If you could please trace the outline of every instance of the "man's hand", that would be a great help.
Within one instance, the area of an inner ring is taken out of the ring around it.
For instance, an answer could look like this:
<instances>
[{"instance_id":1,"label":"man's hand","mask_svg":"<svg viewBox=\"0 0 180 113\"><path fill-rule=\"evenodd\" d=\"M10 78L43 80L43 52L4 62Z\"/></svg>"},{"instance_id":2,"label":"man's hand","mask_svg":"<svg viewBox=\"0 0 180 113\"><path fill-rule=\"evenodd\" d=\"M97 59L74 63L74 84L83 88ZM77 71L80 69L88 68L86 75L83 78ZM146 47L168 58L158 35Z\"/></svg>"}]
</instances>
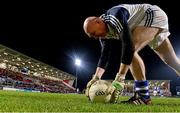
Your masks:
<instances>
[{"instance_id":1,"label":"man's hand","mask_svg":"<svg viewBox=\"0 0 180 113\"><path fill-rule=\"evenodd\" d=\"M115 79L112 83L113 88L114 86L114 91L111 96L110 102L113 103L117 103L118 99L120 94L124 88L125 83L124 82L124 78L125 80L124 75L122 75L118 73L117 74Z\"/></svg>"},{"instance_id":2,"label":"man's hand","mask_svg":"<svg viewBox=\"0 0 180 113\"><path fill-rule=\"evenodd\" d=\"M92 79L88 82L86 87L85 94L88 98L89 96L89 90L92 84L96 82L96 81L100 79L97 75L93 75Z\"/></svg>"},{"instance_id":3,"label":"man's hand","mask_svg":"<svg viewBox=\"0 0 180 113\"><path fill-rule=\"evenodd\" d=\"M124 88L125 83L123 82L119 82L114 80L112 83L113 88L114 86L114 91L111 96L110 103L117 103L118 99L120 94Z\"/></svg>"}]
</instances>

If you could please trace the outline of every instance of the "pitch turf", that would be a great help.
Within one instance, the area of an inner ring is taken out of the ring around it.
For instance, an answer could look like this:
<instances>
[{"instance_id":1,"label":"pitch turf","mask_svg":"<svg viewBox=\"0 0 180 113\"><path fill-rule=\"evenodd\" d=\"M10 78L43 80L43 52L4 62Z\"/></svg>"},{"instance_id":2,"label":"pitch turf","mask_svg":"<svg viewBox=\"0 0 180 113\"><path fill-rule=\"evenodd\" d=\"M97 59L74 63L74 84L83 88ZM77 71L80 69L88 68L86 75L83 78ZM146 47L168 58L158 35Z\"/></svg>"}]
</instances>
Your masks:
<instances>
[{"instance_id":1,"label":"pitch turf","mask_svg":"<svg viewBox=\"0 0 180 113\"><path fill-rule=\"evenodd\" d=\"M153 102L153 105L148 106L144 105L139 106L127 104L113 104L93 103L89 102L85 96L81 94L65 94L45 93L38 93L22 92L4 91L0 91L0 112L180 112L180 98L163 98L165 97L159 98L152 98ZM128 99L128 97L120 97L119 101Z\"/></svg>"}]
</instances>

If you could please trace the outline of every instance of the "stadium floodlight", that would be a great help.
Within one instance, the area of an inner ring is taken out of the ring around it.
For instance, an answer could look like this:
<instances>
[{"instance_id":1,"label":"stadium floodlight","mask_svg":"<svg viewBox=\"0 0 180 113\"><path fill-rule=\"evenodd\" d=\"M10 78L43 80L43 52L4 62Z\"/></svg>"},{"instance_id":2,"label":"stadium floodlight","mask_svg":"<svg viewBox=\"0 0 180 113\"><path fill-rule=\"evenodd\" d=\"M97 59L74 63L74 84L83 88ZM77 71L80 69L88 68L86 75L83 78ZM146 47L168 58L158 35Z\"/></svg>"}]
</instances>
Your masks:
<instances>
[{"instance_id":1,"label":"stadium floodlight","mask_svg":"<svg viewBox=\"0 0 180 113\"><path fill-rule=\"evenodd\" d=\"M81 66L81 60L78 58L76 58L75 61L75 65L80 66Z\"/></svg>"},{"instance_id":2,"label":"stadium floodlight","mask_svg":"<svg viewBox=\"0 0 180 113\"><path fill-rule=\"evenodd\" d=\"M78 58L75 59L76 71L75 75L76 77L75 84L75 88L78 89L77 87L78 77L78 69L81 65L81 60Z\"/></svg>"}]
</instances>

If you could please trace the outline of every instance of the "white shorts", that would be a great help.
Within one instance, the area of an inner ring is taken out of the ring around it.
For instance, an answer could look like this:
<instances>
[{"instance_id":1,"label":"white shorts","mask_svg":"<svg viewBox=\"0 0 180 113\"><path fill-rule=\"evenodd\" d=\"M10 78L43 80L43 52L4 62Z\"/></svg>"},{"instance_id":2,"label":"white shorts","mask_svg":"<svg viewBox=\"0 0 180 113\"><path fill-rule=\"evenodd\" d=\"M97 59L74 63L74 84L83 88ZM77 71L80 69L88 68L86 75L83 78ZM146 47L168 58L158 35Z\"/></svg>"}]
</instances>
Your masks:
<instances>
[{"instance_id":1,"label":"white shorts","mask_svg":"<svg viewBox=\"0 0 180 113\"><path fill-rule=\"evenodd\" d=\"M147 10L146 10L144 18L142 20L137 26L155 27L160 28L163 30L160 32L159 33L148 45L153 49L157 48L160 44L161 45L162 42L170 35L168 22L168 18L165 12L157 6L155 5L151 6L147 6Z\"/></svg>"},{"instance_id":2,"label":"white shorts","mask_svg":"<svg viewBox=\"0 0 180 113\"><path fill-rule=\"evenodd\" d=\"M157 48L160 44L161 45L164 40L170 35L168 22L168 18L166 14L162 9L155 5L147 4L135 4L131 5L127 4L122 4L116 7L123 7L129 11L130 16L128 20L128 24L131 30L133 31L135 28L135 27L139 26L152 27L161 28L161 30L158 34L148 45L153 49Z\"/></svg>"}]
</instances>

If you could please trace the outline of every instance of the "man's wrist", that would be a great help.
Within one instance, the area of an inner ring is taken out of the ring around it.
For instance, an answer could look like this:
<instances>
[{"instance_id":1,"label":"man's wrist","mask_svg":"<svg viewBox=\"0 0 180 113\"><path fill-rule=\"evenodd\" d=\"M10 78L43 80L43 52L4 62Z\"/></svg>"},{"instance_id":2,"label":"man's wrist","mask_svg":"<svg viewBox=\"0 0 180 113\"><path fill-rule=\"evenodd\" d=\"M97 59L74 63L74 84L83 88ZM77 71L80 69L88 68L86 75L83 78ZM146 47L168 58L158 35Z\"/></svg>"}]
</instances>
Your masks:
<instances>
[{"instance_id":1,"label":"man's wrist","mask_svg":"<svg viewBox=\"0 0 180 113\"><path fill-rule=\"evenodd\" d=\"M98 80L102 78L96 74L94 74L92 78L93 79Z\"/></svg>"},{"instance_id":2,"label":"man's wrist","mask_svg":"<svg viewBox=\"0 0 180 113\"><path fill-rule=\"evenodd\" d=\"M113 81L112 84L112 85L115 89L120 91L121 90L124 88L124 83L121 83L117 81Z\"/></svg>"}]
</instances>

